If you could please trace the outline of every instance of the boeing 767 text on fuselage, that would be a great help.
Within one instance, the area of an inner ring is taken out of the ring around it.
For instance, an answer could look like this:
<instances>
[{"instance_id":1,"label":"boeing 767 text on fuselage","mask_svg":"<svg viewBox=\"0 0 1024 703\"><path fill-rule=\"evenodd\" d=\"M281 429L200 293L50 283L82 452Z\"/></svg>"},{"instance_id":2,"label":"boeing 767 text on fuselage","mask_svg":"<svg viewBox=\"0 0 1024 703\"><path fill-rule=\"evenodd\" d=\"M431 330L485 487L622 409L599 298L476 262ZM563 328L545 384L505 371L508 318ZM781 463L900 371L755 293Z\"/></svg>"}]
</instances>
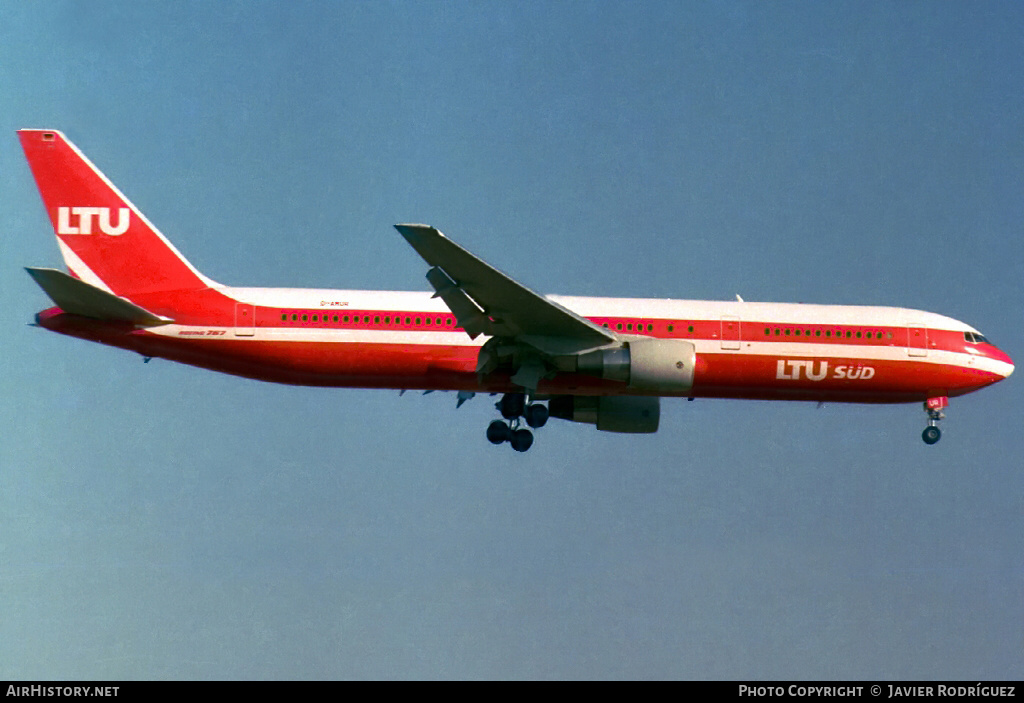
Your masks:
<instances>
[{"instance_id":1,"label":"boeing 767 text on fuselage","mask_svg":"<svg viewBox=\"0 0 1024 703\"><path fill-rule=\"evenodd\" d=\"M56 305L36 315L37 324L52 331L208 369L266 381L298 385L459 391L459 403L478 392L502 394L496 406L502 416L487 427L488 440L525 452L533 442L532 431L553 416L613 432L652 433L658 429L661 397L826 401L865 403L923 403L928 417L923 440L932 445L941 437L937 424L950 397L967 394L1010 376L1013 361L971 326L947 317L910 308L549 296L539 295L481 260L427 225L395 226L429 266L426 277L434 293L228 287L199 273L113 184L59 131L30 129L18 132L69 273L53 269L27 269Z\"/></svg>"}]
</instances>

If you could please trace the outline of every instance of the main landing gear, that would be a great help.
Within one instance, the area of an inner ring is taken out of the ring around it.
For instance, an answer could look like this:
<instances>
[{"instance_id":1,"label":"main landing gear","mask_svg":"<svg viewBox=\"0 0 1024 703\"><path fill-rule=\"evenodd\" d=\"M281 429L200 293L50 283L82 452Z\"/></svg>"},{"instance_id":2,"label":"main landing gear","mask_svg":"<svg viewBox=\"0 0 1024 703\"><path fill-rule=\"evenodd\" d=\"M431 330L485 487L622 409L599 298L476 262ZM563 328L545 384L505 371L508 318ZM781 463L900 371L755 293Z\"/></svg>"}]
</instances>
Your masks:
<instances>
[{"instance_id":1,"label":"main landing gear","mask_svg":"<svg viewBox=\"0 0 1024 703\"><path fill-rule=\"evenodd\" d=\"M924 408L928 416L928 425L924 430L922 434L923 441L928 445L932 445L938 442L941 437L941 431L938 426L938 422L946 417L941 409L948 406L948 397L929 398L924 404Z\"/></svg>"},{"instance_id":2,"label":"main landing gear","mask_svg":"<svg viewBox=\"0 0 1024 703\"><path fill-rule=\"evenodd\" d=\"M545 425L549 416L548 407L539 403L528 403L524 393L506 393L495 406L506 420L492 420L486 431L487 440L496 445L508 442L516 452L525 452L532 446L534 438L531 431L520 426L522 419L530 427L536 429Z\"/></svg>"}]
</instances>

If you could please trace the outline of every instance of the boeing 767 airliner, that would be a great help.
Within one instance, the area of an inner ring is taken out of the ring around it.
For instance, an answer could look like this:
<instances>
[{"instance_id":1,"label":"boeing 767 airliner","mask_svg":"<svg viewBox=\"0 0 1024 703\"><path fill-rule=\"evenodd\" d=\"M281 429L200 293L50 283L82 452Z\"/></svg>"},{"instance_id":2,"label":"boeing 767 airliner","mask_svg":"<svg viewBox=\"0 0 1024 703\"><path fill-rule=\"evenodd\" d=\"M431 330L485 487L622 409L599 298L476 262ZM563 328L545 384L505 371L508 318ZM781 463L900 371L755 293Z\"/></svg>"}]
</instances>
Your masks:
<instances>
[{"instance_id":1,"label":"boeing 767 airliner","mask_svg":"<svg viewBox=\"0 0 1024 703\"><path fill-rule=\"evenodd\" d=\"M971 326L938 314L903 308L770 303L543 296L514 281L427 225L403 224L395 227L429 266L426 277L433 292L243 288L220 285L198 272L119 190L58 130L25 129L18 132L69 273L44 267L26 269L56 305L35 315L39 326L56 332L178 362L255 379L297 385L459 391L459 403L477 393L502 394L486 436L494 444L508 443L519 452L530 449L533 433L552 416L614 432L653 433L658 429L661 397L758 399L880 403L922 402L928 417L923 440L934 445L949 397L967 394L1010 376L1013 361Z\"/></svg>"}]
</instances>

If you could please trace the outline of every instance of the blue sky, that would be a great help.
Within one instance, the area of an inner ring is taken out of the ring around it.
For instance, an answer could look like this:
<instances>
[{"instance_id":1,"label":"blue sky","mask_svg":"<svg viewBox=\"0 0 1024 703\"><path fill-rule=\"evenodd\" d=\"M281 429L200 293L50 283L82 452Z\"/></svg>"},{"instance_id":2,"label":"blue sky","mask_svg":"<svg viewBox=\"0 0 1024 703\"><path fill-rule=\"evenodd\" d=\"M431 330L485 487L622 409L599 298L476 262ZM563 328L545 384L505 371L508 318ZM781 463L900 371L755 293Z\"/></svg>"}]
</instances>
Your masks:
<instances>
[{"instance_id":1,"label":"blue sky","mask_svg":"<svg viewBox=\"0 0 1024 703\"><path fill-rule=\"evenodd\" d=\"M5 372L0 379L0 594L0 678L1018 678L1024 664L1024 528L1017 378L953 402L938 446L920 442L925 415L918 405L879 407L718 401L664 402L660 433L621 437L553 421L524 456L485 442L492 401L480 396L456 411L453 395L277 387L136 356L25 326L48 302L20 267L60 265L59 253L15 136L17 127L61 128L202 272L229 285L427 290L424 264L390 225L426 221L536 290L566 294L896 305L943 313L976 326L1018 361L1024 354L1023 218L1024 10L1019 3L826 3L0 2L0 321Z\"/></svg>"}]
</instances>

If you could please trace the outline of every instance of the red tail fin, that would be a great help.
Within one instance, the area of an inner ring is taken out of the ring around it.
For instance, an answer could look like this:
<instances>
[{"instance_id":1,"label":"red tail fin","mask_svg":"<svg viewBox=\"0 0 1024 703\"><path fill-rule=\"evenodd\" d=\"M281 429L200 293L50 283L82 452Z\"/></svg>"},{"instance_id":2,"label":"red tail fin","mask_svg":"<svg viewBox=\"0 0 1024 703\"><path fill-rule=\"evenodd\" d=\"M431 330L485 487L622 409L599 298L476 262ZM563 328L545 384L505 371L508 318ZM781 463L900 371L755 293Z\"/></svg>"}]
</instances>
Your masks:
<instances>
[{"instance_id":1,"label":"red tail fin","mask_svg":"<svg viewBox=\"0 0 1024 703\"><path fill-rule=\"evenodd\" d=\"M19 137L55 231L67 267L74 276L116 295L129 298L156 292L203 289L216 284L199 273L101 172L58 130L19 130Z\"/></svg>"}]
</instances>

